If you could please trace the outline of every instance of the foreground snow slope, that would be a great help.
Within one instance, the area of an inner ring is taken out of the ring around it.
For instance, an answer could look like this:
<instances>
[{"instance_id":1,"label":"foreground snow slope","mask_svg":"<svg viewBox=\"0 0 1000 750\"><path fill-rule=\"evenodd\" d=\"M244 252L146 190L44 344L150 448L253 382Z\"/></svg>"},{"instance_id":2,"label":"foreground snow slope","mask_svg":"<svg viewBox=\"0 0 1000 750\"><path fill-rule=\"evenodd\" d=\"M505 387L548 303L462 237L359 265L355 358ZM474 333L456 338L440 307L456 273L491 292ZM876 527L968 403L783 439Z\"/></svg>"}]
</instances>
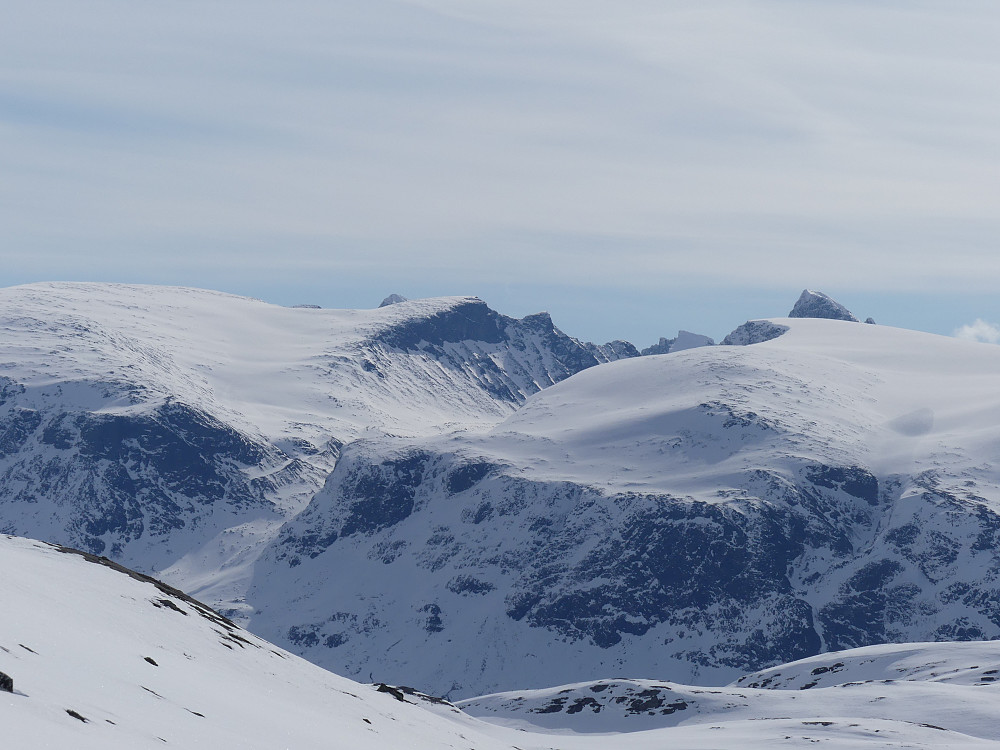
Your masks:
<instances>
[{"instance_id":1,"label":"foreground snow slope","mask_svg":"<svg viewBox=\"0 0 1000 750\"><path fill-rule=\"evenodd\" d=\"M40 542L0 536L0 602L0 670L14 678L14 694L0 693L0 734L3 746L12 750L47 747L108 748L274 748L495 748L511 746L478 733L468 720L449 719L322 670L238 628L202 606L171 591Z\"/></svg>"},{"instance_id":2,"label":"foreground snow slope","mask_svg":"<svg viewBox=\"0 0 1000 750\"><path fill-rule=\"evenodd\" d=\"M468 703L468 710L490 719L490 724L409 693L355 683L324 671L244 631L177 590L62 548L30 540L0 536L0 602L0 670L14 679L14 693L0 692L0 734L4 748L66 747L107 750L169 747L262 750L358 750L387 748L509 750L658 750L663 747L768 749L777 746L805 749L819 742L830 748L997 748L996 688L928 681L821 688L808 691L737 688L698 689L680 685L656 685L692 702L680 725L677 716L654 710L648 695L639 698L646 710L629 716L615 699L640 682L610 681L521 694L505 700L493 695ZM999 662L994 644L977 644L979 651L950 652L948 666ZM907 663L935 661L940 644L911 646ZM575 693L602 696L607 709L594 713L592 703L573 713ZM817 668L811 663L787 666L790 674ZM547 710L552 701L545 693L556 693L555 702L567 712ZM840 662L854 663L850 653L837 655Z\"/></svg>"},{"instance_id":3,"label":"foreground snow slope","mask_svg":"<svg viewBox=\"0 0 1000 750\"><path fill-rule=\"evenodd\" d=\"M251 594L262 610L252 618L256 632L291 641L312 660L348 674L405 682L458 698L489 691L588 679L595 674L647 674L702 683L731 680L742 673L824 651L891 641L1000 638L1000 349L911 331L832 320L782 319L755 328L784 334L750 347L722 346L622 361L587 370L528 399L522 408L486 432L464 431L434 439L373 439L352 444L310 507L285 527L257 564Z\"/></svg>"}]
</instances>

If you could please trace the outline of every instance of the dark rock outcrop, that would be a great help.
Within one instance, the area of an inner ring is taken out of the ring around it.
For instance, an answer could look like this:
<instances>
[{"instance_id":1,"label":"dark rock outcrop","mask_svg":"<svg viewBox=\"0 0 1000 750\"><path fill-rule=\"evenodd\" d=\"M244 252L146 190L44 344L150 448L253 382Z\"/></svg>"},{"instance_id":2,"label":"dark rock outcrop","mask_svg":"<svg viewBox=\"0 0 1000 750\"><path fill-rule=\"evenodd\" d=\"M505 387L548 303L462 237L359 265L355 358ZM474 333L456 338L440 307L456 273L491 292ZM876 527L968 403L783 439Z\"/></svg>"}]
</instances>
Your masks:
<instances>
[{"instance_id":1,"label":"dark rock outcrop","mask_svg":"<svg viewBox=\"0 0 1000 750\"><path fill-rule=\"evenodd\" d=\"M820 318L859 322L857 318L845 307L824 293L806 289L802 293L787 317L794 318Z\"/></svg>"},{"instance_id":2,"label":"dark rock outcrop","mask_svg":"<svg viewBox=\"0 0 1000 750\"><path fill-rule=\"evenodd\" d=\"M774 339L782 335L789 330L786 326L779 325L767 320L748 321L734 330L723 339L722 345L732 345L745 346L760 343Z\"/></svg>"}]
</instances>

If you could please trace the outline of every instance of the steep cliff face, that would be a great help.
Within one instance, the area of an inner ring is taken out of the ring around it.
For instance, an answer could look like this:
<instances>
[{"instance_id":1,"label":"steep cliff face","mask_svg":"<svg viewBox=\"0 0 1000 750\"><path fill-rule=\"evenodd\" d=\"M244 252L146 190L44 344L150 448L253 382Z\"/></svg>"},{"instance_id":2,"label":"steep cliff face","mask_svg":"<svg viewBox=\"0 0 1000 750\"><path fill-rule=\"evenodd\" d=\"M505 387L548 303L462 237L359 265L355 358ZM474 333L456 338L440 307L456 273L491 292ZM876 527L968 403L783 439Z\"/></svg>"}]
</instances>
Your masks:
<instances>
[{"instance_id":1,"label":"steep cliff face","mask_svg":"<svg viewBox=\"0 0 1000 750\"><path fill-rule=\"evenodd\" d=\"M992 419L1000 412L994 370L1000 351L937 337L833 321L781 321L785 334L758 346L702 349L588 370L531 398L519 411L486 432L463 432L433 440L375 440L351 445L311 505L284 529L256 566L252 597L276 602L254 618L254 626L273 638L287 638L312 659L355 675L365 670L452 695L584 679L587 675L655 673L692 681L724 681L760 665L792 660L821 651L893 641L1000 637L997 594L1000 477L989 456L1000 435Z\"/></svg>"}]
</instances>

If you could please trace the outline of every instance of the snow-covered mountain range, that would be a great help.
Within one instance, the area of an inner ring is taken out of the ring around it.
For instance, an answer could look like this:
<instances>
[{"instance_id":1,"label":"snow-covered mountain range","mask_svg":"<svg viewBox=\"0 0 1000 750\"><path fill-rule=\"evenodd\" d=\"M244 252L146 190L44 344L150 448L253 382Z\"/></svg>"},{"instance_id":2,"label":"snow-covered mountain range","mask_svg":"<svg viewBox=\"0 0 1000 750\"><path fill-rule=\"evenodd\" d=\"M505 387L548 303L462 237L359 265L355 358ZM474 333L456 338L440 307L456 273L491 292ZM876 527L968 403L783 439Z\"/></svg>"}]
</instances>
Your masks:
<instances>
[{"instance_id":1,"label":"snow-covered mountain range","mask_svg":"<svg viewBox=\"0 0 1000 750\"><path fill-rule=\"evenodd\" d=\"M455 696L534 683L573 682L592 674L663 675L682 681L726 681L768 663L788 661L823 651L892 641L1000 638L997 541L1000 476L994 458L1000 439L1000 349L936 336L842 321L788 318L771 323L784 334L750 347L712 347L612 363L579 374L534 396L508 418L485 431L461 431L431 439L383 438L348 445L322 491L262 555L255 569L252 598L280 590L282 602L257 615L254 626L269 637L289 633L307 657L356 675L366 669Z\"/></svg>"},{"instance_id":2,"label":"snow-covered mountain range","mask_svg":"<svg viewBox=\"0 0 1000 750\"><path fill-rule=\"evenodd\" d=\"M418 300L367 311L284 308L226 294L191 289L93 284L41 284L0 290L0 529L70 544L164 576L230 610L240 609L248 569L260 548L309 502L337 461L343 445L371 435L417 436L491 424L512 413L527 396L584 368L638 352L623 341L595 347L563 335L544 313L517 321L498 314L473 297Z\"/></svg>"},{"instance_id":3,"label":"snow-covered mountain range","mask_svg":"<svg viewBox=\"0 0 1000 750\"><path fill-rule=\"evenodd\" d=\"M623 675L708 684L828 650L887 642L1000 638L997 542L1000 481L994 461L1000 436L1000 349L920 333L839 320L794 317L746 323L723 343L643 357L625 341L596 346L565 336L544 313L514 321L473 298L400 301L365 311L283 308L225 294L186 289L87 284L46 284L0 290L0 529L103 554L194 594L264 637L349 677L405 684L452 698Z\"/></svg>"}]
</instances>

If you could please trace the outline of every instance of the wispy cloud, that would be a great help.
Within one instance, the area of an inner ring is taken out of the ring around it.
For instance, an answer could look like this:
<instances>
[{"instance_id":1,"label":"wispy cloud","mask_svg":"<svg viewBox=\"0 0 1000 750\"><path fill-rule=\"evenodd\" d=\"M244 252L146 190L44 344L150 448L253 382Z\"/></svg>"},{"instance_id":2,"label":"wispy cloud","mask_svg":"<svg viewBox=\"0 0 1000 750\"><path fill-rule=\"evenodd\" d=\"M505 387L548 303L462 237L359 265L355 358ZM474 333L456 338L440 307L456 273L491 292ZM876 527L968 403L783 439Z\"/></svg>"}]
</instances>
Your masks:
<instances>
[{"instance_id":1,"label":"wispy cloud","mask_svg":"<svg viewBox=\"0 0 1000 750\"><path fill-rule=\"evenodd\" d=\"M124 253L134 269L164 263L164 245L178 236L170 266L196 274L210 254L222 266L265 267L278 247L282 264L376 276L389 266L434 278L461 269L468 279L531 276L538 282L682 288L706 280L799 288L810 282L845 288L985 289L1000 273L995 205L1000 201L1000 50L991 31L1000 23L1000 4L983 0L905 3L760 0L553 0L541 3L524 0L293 0L279 5L261 0L155 3L55 1L19 4L0 27L0 213L6 247L24 249L22 276L120 271Z\"/></svg>"},{"instance_id":2,"label":"wispy cloud","mask_svg":"<svg viewBox=\"0 0 1000 750\"><path fill-rule=\"evenodd\" d=\"M995 344L1000 343L1000 326L995 325L981 319L976 319L972 324L964 325L954 331L954 336L964 340Z\"/></svg>"}]
</instances>

